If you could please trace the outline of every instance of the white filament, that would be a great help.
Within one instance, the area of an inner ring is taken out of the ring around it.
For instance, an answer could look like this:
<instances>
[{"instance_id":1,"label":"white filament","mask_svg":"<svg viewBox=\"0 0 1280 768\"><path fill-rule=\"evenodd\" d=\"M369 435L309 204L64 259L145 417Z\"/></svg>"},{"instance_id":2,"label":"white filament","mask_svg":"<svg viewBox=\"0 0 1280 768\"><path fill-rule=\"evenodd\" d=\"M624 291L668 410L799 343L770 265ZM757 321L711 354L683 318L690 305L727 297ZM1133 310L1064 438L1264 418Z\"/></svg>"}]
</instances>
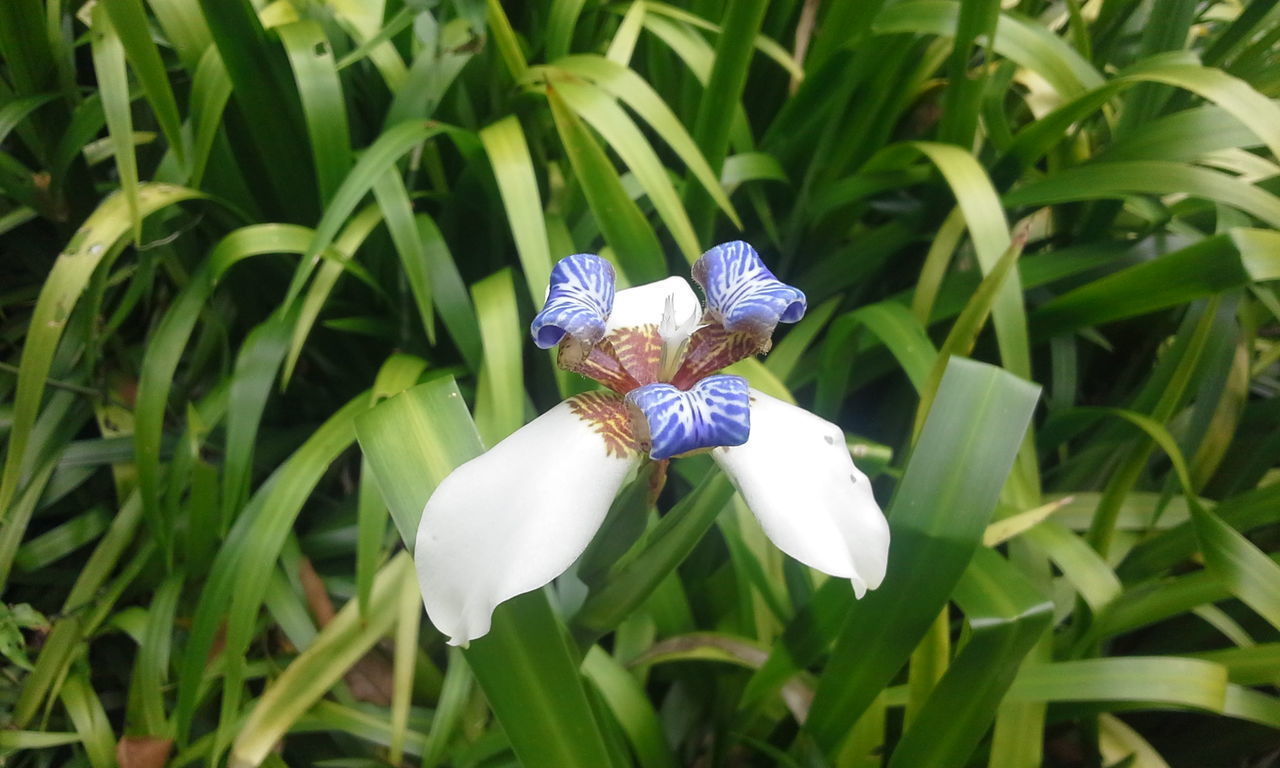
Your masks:
<instances>
[{"instance_id":1,"label":"white filament","mask_svg":"<svg viewBox=\"0 0 1280 768\"><path fill-rule=\"evenodd\" d=\"M659 334L662 340L662 345L659 374L659 380L666 382L673 378L684 358L692 334L701 327L699 323L700 307L692 312L682 321L678 319L675 294L668 294L665 300L663 313L659 326Z\"/></svg>"}]
</instances>

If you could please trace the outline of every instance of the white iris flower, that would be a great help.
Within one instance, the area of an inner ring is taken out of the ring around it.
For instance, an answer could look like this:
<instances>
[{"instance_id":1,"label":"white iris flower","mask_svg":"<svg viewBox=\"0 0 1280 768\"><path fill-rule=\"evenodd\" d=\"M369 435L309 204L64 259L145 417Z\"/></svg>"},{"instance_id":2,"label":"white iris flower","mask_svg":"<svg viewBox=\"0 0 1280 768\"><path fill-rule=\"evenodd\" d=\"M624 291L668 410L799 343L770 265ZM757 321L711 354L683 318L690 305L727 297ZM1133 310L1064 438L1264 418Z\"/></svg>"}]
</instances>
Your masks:
<instances>
[{"instance_id":1,"label":"white iris flower","mask_svg":"<svg viewBox=\"0 0 1280 768\"><path fill-rule=\"evenodd\" d=\"M607 388L569 398L447 476L427 502L417 534L415 558L428 618L455 644L464 644L489 632L492 611L501 602L549 583L577 560L597 531L624 481L640 463L708 451L734 484L770 539L785 553L825 573L850 580L858 598L881 583L886 569L890 533L866 476L853 465L841 428L818 416L749 388L743 378L716 373L736 361L768 350L776 323L799 321L806 308L804 293L777 280L747 243L731 241L711 249L694 265L693 276L708 300L704 308L686 280L676 277L616 292L613 266L589 253L567 257L554 266L547 301L530 328L537 346L558 349L560 366L593 378Z\"/></svg>"}]
</instances>

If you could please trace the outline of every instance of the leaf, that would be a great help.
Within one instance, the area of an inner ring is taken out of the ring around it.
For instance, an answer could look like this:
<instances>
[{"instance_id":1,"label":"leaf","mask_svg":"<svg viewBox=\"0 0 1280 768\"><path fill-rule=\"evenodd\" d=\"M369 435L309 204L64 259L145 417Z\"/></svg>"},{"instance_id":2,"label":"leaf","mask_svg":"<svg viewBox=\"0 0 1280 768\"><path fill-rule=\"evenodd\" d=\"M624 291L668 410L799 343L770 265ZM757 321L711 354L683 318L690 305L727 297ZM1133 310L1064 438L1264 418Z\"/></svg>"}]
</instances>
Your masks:
<instances>
[{"instance_id":1,"label":"leaf","mask_svg":"<svg viewBox=\"0 0 1280 768\"><path fill-rule=\"evenodd\" d=\"M728 153L730 133L732 122L726 118L737 106L744 90L755 38L761 27L767 4L761 0L742 0L727 7L716 46L710 77L699 106L692 134L712 170L720 169ZM693 195L691 187L686 189L686 199L689 203L690 217L701 240L707 240L710 233L713 211L708 204L710 197ZM662 5L653 3L655 11Z\"/></svg>"},{"instance_id":2,"label":"leaf","mask_svg":"<svg viewBox=\"0 0 1280 768\"><path fill-rule=\"evenodd\" d=\"M1226 204L1258 218L1273 227L1280 227L1280 198L1230 175L1205 168L1164 161L1119 161L1107 163L1102 162L1063 170L1046 179L1030 182L1003 196L1007 206L1040 206L1071 201L1118 197L1140 194L1187 194Z\"/></svg>"},{"instance_id":3,"label":"leaf","mask_svg":"<svg viewBox=\"0 0 1280 768\"><path fill-rule=\"evenodd\" d=\"M345 222L362 200L397 162L406 153L416 146L442 133L457 135L458 129L430 121L412 121L402 123L383 132L362 154L333 195L314 231L314 236L290 285L284 304L291 304L300 292L320 256L331 246Z\"/></svg>"},{"instance_id":4,"label":"leaf","mask_svg":"<svg viewBox=\"0 0 1280 768\"><path fill-rule=\"evenodd\" d=\"M397 617L396 608L402 591L416 589L411 559L407 553L401 552L379 572L374 584L369 610L362 615L352 600L323 628L309 647L301 654L267 687L239 729L231 750L230 765L240 767L257 766L297 720L386 634Z\"/></svg>"},{"instance_id":5,"label":"leaf","mask_svg":"<svg viewBox=\"0 0 1280 768\"><path fill-rule=\"evenodd\" d=\"M1008 693L1010 701L1118 701L1139 702L1149 705L1175 705L1221 712L1226 700L1226 670L1219 665L1195 659L1172 657L1125 657L1089 659L1029 665L1019 676Z\"/></svg>"},{"instance_id":6,"label":"leaf","mask_svg":"<svg viewBox=\"0 0 1280 768\"><path fill-rule=\"evenodd\" d=\"M91 40L95 74L102 97L103 110L114 148L113 155L120 181L120 192L129 214L133 240L137 242L141 240L141 213L138 166L133 143L129 138L133 135L130 95L123 44L110 16L108 4L93 8Z\"/></svg>"},{"instance_id":7,"label":"leaf","mask_svg":"<svg viewBox=\"0 0 1280 768\"><path fill-rule=\"evenodd\" d=\"M1014 459L1038 397L1038 388L1000 369L953 357L888 513L892 535L888 573L881 587L850 606L817 691L805 729L825 753L834 753L855 721L898 671L954 589L978 545ZM926 570L916 566L921 561L931 564Z\"/></svg>"},{"instance_id":8,"label":"leaf","mask_svg":"<svg viewBox=\"0 0 1280 768\"><path fill-rule=\"evenodd\" d=\"M638 764L644 768L675 768L677 762L667 742L660 723L643 688L625 667L598 646L593 646L588 652L583 662L583 672L599 692L628 738L636 755Z\"/></svg>"},{"instance_id":9,"label":"leaf","mask_svg":"<svg viewBox=\"0 0 1280 768\"><path fill-rule=\"evenodd\" d=\"M56 350L64 329L91 276L100 265L110 265L123 246L120 240L132 227L132 216L126 197L115 195L105 200L80 228L54 263L40 290L24 344L13 407L13 419L0 487L0 515L9 508L20 480L20 469ZM200 193L190 189L161 184L147 184L139 190L140 215L144 217L175 203L200 197Z\"/></svg>"},{"instance_id":10,"label":"leaf","mask_svg":"<svg viewBox=\"0 0 1280 768\"><path fill-rule=\"evenodd\" d=\"M672 149L735 225L741 228L742 224L719 180L700 150L679 119L654 88L635 71L599 56L581 54L555 60L555 68L589 79L616 99L620 99L642 118ZM729 157L723 171L728 172L730 166Z\"/></svg>"},{"instance_id":11,"label":"leaf","mask_svg":"<svg viewBox=\"0 0 1280 768\"><path fill-rule=\"evenodd\" d=\"M1053 603L1033 586L1019 570L991 549L979 548L956 587L955 600L965 613L971 633L893 751L889 766L958 765L966 761L995 717L996 709L1021 666L1022 660L1051 623Z\"/></svg>"},{"instance_id":12,"label":"leaf","mask_svg":"<svg viewBox=\"0 0 1280 768\"><path fill-rule=\"evenodd\" d=\"M85 748L91 768L112 768L115 764L115 748L116 740L102 704L83 673L69 675L62 684L61 699Z\"/></svg>"},{"instance_id":13,"label":"leaf","mask_svg":"<svg viewBox=\"0 0 1280 768\"><path fill-rule=\"evenodd\" d=\"M401 262L401 269L408 283L429 343L435 343L435 319L432 300L431 272L413 214L412 205L402 179L393 169L388 169L373 187L374 194Z\"/></svg>"},{"instance_id":14,"label":"leaf","mask_svg":"<svg viewBox=\"0 0 1280 768\"><path fill-rule=\"evenodd\" d=\"M601 635L613 629L657 589L658 585L684 560L703 537L734 492L733 487L723 475L716 473L707 476L694 491L683 497L646 536L638 553L606 580L602 586L590 593L573 620L574 624L595 635Z\"/></svg>"},{"instance_id":15,"label":"leaf","mask_svg":"<svg viewBox=\"0 0 1280 768\"><path fill-rule=\"evenodd\" d=\"M572 110L595 129L626 164L689 262L695 262L702 251L687 214L678 197L666 170L648 141L624 110L610 97L598 88L565 78L549 80L548 86Z\"/></svg>"},{"instance_id":16,"label":"leaf","mask_svg":"<svg viewBox=\"0 0 1280 768\"><path fill-rule=\"evenodd\" d=\"M171 150L181 164L185 165L187 154L186 142L183 135L176 101L168 80L166 70L158 49L149 32L149 27L141 0L105 0L106 13L110 16L112 29L119 35L120 41Z\"/></svg>"},{"instance_id":17,"label":"leaf","mask_svg":"<svg viewBox=\"0 0 1280 768\"><path fill-rule=\"evenodd\" d=\"M624 188L622 182L612 164L578 117L571 111L560 95L560 90L555 84L548 84L547 97L558 133L599 228L617 256L618 264L628 280L636 284L657 280L667 273L661 246L652 228Z\"/></svg>"},{"instance_id":18,"label":"leaf","mask_svg":"<svg viewBox=\"0 0 1280 768\"><path fill-rule=\"evenodd\" d=\"M998 20L995 37L990 45L996 52L1041 75L1061 95L1071 98L1103 84L1103 78L1091 64L1064 41L1042 26L1003 13ZM872 29L878 34L901 32L929 33L950 36L954 34L962 3L951 0L912 0L889 5L876 16Z\"/></svg>"},{"instance_id":19,"label":"leaf","mask_svg":"<svg viewBox=\"0 0 1280 768\"><path fill-rule=\"evenodd\" d=\"M344 98L330 46L321 27L313 21L302 20L276 28L292 68L310 141L321 204L330 201L350 168L351 152Z\"/></svg>"},{"instance_id":20,"label":"leaf","mask_svg":"<svg viewBox=\"0 0 1280 768\"><path fill-rule=\"evenodd\" d=\"M1280 234L1267 230L1234 230L1228 233L1213 236L1186 247L1089 282L1044 304L1033 313L1031 321L1037 334L1045 336L1055 335L1089 325L1096 325L1188 303L1197 299L1258 281L1280 279Z\"/></svg>"},{"instance_id":21,"label":"leaf","mask_svg":"<svg viewBox=\"0 0 1280 768\"><path fill-rule=\"evenodd\" d=\"M552 256L549 249L540 193L523 131L517 118L510 115L481 130L479 134L489 158L507 214L510 230L527 284L530 298L536 306L544 300L552 267Z\"/></svg>"},{"instance_id":22,"label":"leaf","mask_svg":"<svg viewBox=\"0 0 1280 768\"><path fill-rule=\"evenodd\" d=\"M523 383L522 349L525 338L524 328L520 326L511 271L505 270L476 283L471 290L484 347L484 362L478 374L476 420L484 445L493 446L523 425L525 398Z\"/></svg>"}]
</instances>

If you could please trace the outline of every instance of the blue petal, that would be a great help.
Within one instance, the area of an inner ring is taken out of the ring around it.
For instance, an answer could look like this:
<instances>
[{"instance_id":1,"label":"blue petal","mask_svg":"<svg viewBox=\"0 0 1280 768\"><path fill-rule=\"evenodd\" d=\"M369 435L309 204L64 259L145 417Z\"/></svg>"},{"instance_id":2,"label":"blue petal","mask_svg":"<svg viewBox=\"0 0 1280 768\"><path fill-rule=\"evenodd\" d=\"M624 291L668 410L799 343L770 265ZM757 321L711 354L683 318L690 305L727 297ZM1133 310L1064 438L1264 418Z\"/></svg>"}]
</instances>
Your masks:
<instances>
[{"instance_id":1,"label":"blue petal","mask_svg":"<svg viewBox=\"0 0 1280 768\"><path fill-rule=\"evenodd\" d=\"M734 241L716 246L702 255L693 267L693 277L703 289L707 299L707 306L713 317L718 317L728 331L770 336L778 322L794 323L803 317L807 302L802 291L778 280L764 264L755 250L746 242Z\"/></svg>"},{"instance_id":2,"label":"blue petal","mask_svg":"<svg viewBox=\"0 0 1280 768\"><path fill-rule=\"evenodd\" d=\"M615 291L615 271L609 262L593 254L576 254L561 259L552 270L548 295L543 307L532 322L531 333L537 346L544 349L555 347L566 335L593 345L604 336L607 320L612 308Z\"/></svg>"},{"instance_id":3,"label":"blue petal","mask_svg":"<svg viewBox=\"0 0 1280 768\"><path fill-rule=\"evenodd\" d=\"M670 384L658 383L642 386L627 393L626 400L643 414L649 428L651 448L650 455L652 459L664 459L698 449L722 446L739 446L747 441L750 429L748 384L744 378L731 375L714 375L700 380L685 392Z\"/></svg>"}]
</instances>

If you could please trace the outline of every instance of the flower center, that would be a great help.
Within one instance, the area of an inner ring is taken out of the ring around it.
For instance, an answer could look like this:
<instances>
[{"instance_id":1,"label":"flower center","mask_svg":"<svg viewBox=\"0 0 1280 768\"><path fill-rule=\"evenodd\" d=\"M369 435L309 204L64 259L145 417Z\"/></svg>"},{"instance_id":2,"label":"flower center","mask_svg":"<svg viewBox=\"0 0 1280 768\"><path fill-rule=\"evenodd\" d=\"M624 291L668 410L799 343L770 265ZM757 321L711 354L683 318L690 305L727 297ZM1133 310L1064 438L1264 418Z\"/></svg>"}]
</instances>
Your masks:
<instances>
[{"instance_id":1,"label":"flower center","mask_svg":"<svg viewBox=\"0 0 1280 768\"><path fill-rule=\"evenodd\" d=\"M574 401L575 412L604 435L610 451L622 451L624 432L656 460L713 447L744 444L750 427L748 385L742 377L716 374L733 363L770 350L772 333L779 322L796 323L804 314L806 301L802 291L778 281L748 244L737 241L710 248L693 267L693 278L703 290L705 305L682 278L674 277L616 292L614 268L597 256L582 253L564 258L553 268L546 301L530 327L535 343L543 349L557 347L559 367L587 376L613 392Z\"/></svg>"},{"instance_id":2,"label":"flower center","mask_svg":"<svg viewBox=\"0 0 1280 768\"><path fill-rule=\"evenodd\" d=\"M588 377L622 395L649 384L668 383L681 390L688 390L701 380L746 357L767 352L770 346L770 338L755 333L727 331L720 323L703 324L700 310L691 310L682 318L674 296L667 296L659 323L620 327L609 330L597 343L588 345L567 335L560 343L558 360L561 367Z\"/></svg>"}]
</instances>

